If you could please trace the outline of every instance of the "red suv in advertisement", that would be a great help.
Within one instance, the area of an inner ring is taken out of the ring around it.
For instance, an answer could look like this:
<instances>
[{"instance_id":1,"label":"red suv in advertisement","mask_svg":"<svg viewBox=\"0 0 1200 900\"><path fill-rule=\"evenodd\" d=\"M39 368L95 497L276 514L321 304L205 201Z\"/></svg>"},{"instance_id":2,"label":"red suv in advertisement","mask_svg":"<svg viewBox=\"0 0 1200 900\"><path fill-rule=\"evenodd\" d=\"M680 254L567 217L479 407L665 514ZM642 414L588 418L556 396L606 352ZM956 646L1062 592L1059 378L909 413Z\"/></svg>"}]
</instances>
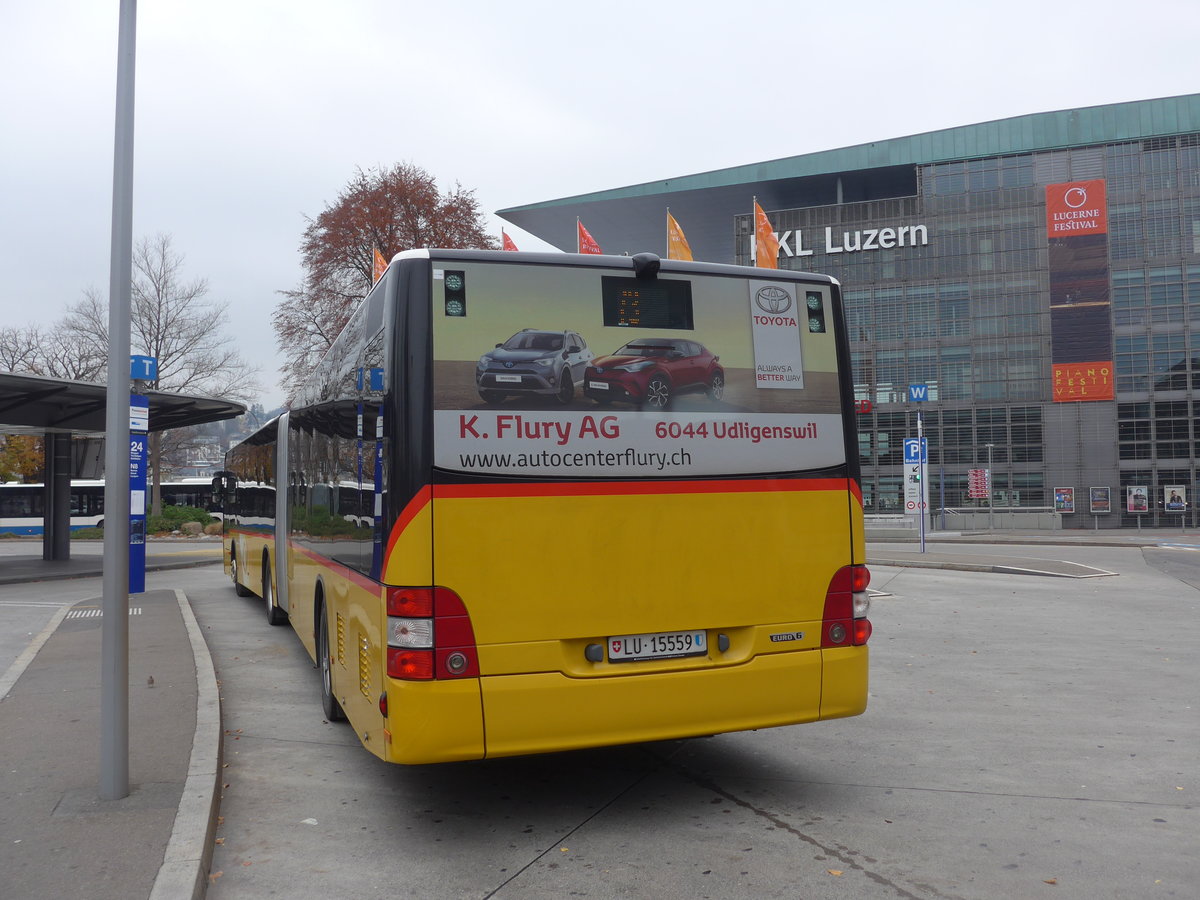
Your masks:
<instances>
[{"instance_id":1,"label":"red suv in advertisement","mask_svg":"<svg viewBox=\"0 0 1200 900\"><path fill-rule=\"evenodd\" d=\"M725 377L717 356L695 341L671 338L643 338L628 342L612 354L594 359L584 374L584 394L602 405L611 402L625 402L654 409L667 409L676 395L691 392L705 392L711 400L720 400L724 393Z\"/></svg>"}]
</instances>

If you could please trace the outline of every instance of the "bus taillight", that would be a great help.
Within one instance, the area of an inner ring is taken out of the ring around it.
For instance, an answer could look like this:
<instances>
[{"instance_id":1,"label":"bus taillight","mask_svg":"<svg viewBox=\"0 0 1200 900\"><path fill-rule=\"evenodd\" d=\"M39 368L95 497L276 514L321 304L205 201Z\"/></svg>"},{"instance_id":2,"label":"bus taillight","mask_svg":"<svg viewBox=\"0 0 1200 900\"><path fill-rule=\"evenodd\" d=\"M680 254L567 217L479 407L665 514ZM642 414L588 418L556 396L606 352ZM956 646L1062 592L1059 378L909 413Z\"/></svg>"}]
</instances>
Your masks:
<instances>
[{"instance_id":1,"label":"bus taillight","mask_svg":"<svg viewBox=\"0 0 1200 900\"><path fill-rule=\"evenodd\" d=\"M387 673L389 677L404 680L429 680L434 677L433 654L431 650L408 650L389 646L387 653Z\"/></svg>"},{"instance_id":2,"label":"bus taillight","mask_svg":"<svg viewBox=\"0 0 1200 900\"><path fill-rule=\"evenodd\" d=\"M867 644L872 632L872 626L867 616L870 604L869 597L866 591L871 577L865 565L844 566L836 572L831 580L827 593L822 624L822 647L858 646Z\"/></svg>"},{"instance_id":3,"label":"bus taillight","mask_svg":"<svg viewBox=\"0 0 1200 900\"><path fill-rule=\"evenodd\" d=\"M463 601L452 591L443 587L416 587L412 588L388 588L386 597L387 617L387 673L389 677L404 680L424 680L475 677L479 674L478 656L471 622Z\"/></svg>"}]
</instances>

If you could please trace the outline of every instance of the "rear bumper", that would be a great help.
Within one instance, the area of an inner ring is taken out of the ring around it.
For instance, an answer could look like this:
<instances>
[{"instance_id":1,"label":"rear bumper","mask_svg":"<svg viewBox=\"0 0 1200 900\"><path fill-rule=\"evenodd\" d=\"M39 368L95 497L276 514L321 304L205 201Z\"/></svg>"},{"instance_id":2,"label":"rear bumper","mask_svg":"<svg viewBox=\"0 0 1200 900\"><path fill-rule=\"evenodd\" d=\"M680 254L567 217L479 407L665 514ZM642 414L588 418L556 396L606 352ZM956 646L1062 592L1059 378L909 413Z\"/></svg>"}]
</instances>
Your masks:
<instances>
[{"instance_id":1,"label":"rear bumper","mask_svg":"<svg viewBox=\"0 0 1200 900\"><path fill-rule=\"evenodd\" d=\"M864 647L762 655L738 667L583 679L548 673L481 678L488 757L530 754L598 746L673 739L793 724L860 714L866 707L868 649Z\"/></svg>"}]
</instances>

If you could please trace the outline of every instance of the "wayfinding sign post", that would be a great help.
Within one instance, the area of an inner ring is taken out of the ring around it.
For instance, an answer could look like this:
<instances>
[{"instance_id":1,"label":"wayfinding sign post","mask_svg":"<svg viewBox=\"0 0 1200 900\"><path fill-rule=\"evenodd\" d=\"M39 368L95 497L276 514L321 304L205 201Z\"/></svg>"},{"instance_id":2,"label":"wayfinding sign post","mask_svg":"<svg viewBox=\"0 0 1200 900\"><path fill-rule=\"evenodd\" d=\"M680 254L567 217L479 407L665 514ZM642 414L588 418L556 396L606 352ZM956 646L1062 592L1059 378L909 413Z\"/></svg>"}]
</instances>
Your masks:
<instances>
[{"instance_id":1,"label":"wayfinding sign post","mask_svg":"<svg viewBox=\"0 0 1200 900\"><path fill-rule=\"evenodd\" d=\"M925 474L927 459L927 445L923 435L916 438L906 438L903 445L904 453L904 473L905 507L906 513L918 515L920 521L921 549L925 553L925 518L929 505L928 483Z\"/></svg>"},{"instance_id":2,"label":"wayfinding sign post","mask_svg":"<svg viewBox=\"0 0 1200 900\"><path fill-rule=\"evenodd\" d=\"M129 594L145 592L146 493L148 452L148 397L131 394L130 401L129 467L130 503L129 538Z\"/></svg>"},{"instance_id":3,"label":"wayfinding sign post","mask_svg":"<svg viewBox=\"0 0 1200 900\"><path fill-rule=\"evenodd\" d=\"M923 417L918 406L917 417L917 437L914 445L910 446L911 439L905 439L906 483L906 510L911 508L909 500L909 483L913 485L914 500L920 521L921 553L925 552L925 532L926 512L929 508L928 497L928 488L926 476L927 450L925 438L923 434ZM920 403L928 402L930 395L927 384L910 384L908 390L909 401Z\"/></svg>"},{"instance_id":4,"label":"wayfinding sign post","mask_svg":"<svg viewBox=\"0 0 1200 900\"><path fill-rule=\"evenodd\" d=\"M145 592L145 572L147 497L149 402L147 397L139 393L131 393L129 406L129 594ZM157 379L157 358L148 356L130 355L130 376L133 389L138 392Z\"/></svg>"}]
</instances>

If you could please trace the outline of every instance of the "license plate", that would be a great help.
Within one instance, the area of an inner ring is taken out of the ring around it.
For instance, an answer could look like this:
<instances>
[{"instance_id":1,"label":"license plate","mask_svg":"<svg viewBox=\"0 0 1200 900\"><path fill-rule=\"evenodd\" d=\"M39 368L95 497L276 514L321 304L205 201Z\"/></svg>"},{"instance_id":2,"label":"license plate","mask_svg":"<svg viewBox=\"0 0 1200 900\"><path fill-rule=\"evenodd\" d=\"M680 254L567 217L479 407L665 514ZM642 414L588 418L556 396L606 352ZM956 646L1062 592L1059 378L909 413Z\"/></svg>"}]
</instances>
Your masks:
<instances>
[{"instance_id":1,"label":"license plate","mask_svg":"<svg viewBox=\"0 0 1200 900\"><path fill-rule=\"evenodd\" d=\"M497 382L508 383L521 383L521 375L516 375L498 374L494 377Z\"/></svg>"},{"instance_id":2,"label":"license plate","mask_svg":"<svg viewBox=\"0 0 1200 900\"><path fill-rule=\"evenodd\" d=\"M614 636L608 639L608 658L610 662L633 661L706 655L707 651L706 631L652 633Z\"/></svg>"},{"instance_id":3,"label":"license plate","mask_svg":"<svg viewBox=\"0 0 1200 900\"><path fill-rule=\"evenodd\" d=\"M593 389L605 390L609 390L609 385L604 382L589 381L587 386Z\"/></svg>"}]
</instances>

